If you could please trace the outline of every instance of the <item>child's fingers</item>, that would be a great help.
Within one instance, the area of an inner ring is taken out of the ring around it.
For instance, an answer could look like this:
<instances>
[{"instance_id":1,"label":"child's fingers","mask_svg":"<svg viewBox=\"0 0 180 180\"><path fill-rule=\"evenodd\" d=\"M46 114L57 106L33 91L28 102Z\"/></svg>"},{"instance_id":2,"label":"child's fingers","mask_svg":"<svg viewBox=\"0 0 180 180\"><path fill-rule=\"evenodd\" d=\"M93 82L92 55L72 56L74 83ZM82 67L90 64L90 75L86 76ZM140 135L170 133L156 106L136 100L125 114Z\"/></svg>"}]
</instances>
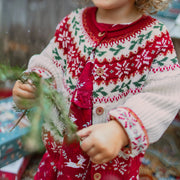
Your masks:
<instances>
[{"instance_id":1,"label":"child's fingers","mask_svg":"<svg viewBox=\"0 0 180 180\"><path fill-rule=\"evenodd\" d=\"M101 164L106 163L112 159L108 159L104 157L101 153L99 153L94 156L90 157L90 159L93 163L97 164Z\"/></svg>"},{"instance_id":2,"label":"child's fingers","mask_svg":"<svg viewBox=\"0 0 180 180\"><path fill-rule=\"evenodd\" d=\"M34 92L30 92L20 88L15 89L17 88L13 89L13 96L15 96L16 98L16 96L21 98L28 99L34 99L36 97Z\"/></svg>"},{"instance_id":3,"label":"child's fingers","mask_svg":"<svg viewBox=\"0 0 180 180\"><path fill-rule=\"evenodd\" d=\"M33 93L26 91L20 89L16 94L16 96L18 96L24 99L35 99L36 97L35 93Z\"/></svg>"},{"instance_id":4,"label":"child's fingers","mask_svg":"<svg viewBox=\"0 0 180 180\"><path fill-rule=\"evenodd\" d=\"M99 152L99 154L97 154L94 156L90 157L90 159L93 163L97 164L101 164L102 160L102 156Z\"/></svg>"},{"instance_id":5,"label":"child's fingers","mask_svg":"<svg viewBox=\"0 0 180 180\"><path fill-rule=\"evenodd\" d=\"M28 84L24 84L20 81L17 81L14 86L13 91L13 96L17 97L16 96L27 99L34 99L36 96L36 90L32 85Z\"/></svg>"},{"instance_id":6,"label":"child's fingers","mask_svg":"<svg viewBox=\"0 0 180 180\"><path fill-rule=\"evenodd\" d=\"M35 92L36 90L36 88L33 84L27 83L24 84L20 82L18 85L19 88L25 91L31 92Z\"/></svg>"},{"instance_id":7,"label":"child's fingers","mask_svg":"<svg viewBox=\"0 0 180 180\"><path fill-rule=\"evenodd\" d=\"M93 143L92 139L88 136L88 137L83 139L81 142L81 149L85 152L87 153L92 147L93 149Z\"/></svg>"},{"instance_id":8,"label":"child's fingers","mask_svg":"<svg viewBox=\"0 0 180 180\"><path fill-rule=\"evenodd\" d=\"M77 134L80 138L83 138L89 136L89 135L92 131L92 126L90 126L88 127L78 131Z\"/></svg>"},{"instance_id":9,"label":"child's fingers","mask_svg":"<svg viewBox=\"0 0 180 180\"><path fill-rule=\"evenodd\" d=\"M87 153L89 157L93 157L97 155L99 153L95 147L94 146L90 148L86 153Z\"/></svg>"}]
</instances>

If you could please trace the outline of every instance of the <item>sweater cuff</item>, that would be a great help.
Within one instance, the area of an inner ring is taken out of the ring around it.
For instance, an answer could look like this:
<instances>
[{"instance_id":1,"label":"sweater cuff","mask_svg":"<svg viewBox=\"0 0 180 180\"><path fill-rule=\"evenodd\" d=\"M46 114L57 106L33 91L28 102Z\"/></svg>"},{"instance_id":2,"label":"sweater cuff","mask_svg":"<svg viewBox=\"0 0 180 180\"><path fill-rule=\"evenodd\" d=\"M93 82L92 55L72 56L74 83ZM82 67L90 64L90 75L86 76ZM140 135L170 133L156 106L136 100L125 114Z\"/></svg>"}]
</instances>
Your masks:
<instances>
[{"instance_id":1,"label":"sweater cuff","mask_svg":"<svg viewBox=\"0 0 180 180\"><path fill-rule=\"evenodd\" d=\"M52 77L53 77L51 73L47 70L41 67L36 67L29 69L24 72L34 72L40 76L38 77L42 77L44 79L48 79ZM57 86L54 80L51 85L52 85L53 88L54 86L55 90Z\"/></svg>"},{"instance_id":2,"label":"sweater cuff","mask_svg":"<svg viewBox=\"0 0 180 180\"><path fill-rule=\"evenodd\" d=\"M128 148L126 147L122 149L119 155L124 156L124 155L127 156L134 157L142 153L145 153L146 149L148 148L149 142L148 138L147 133L141 121L138 117L131 109L123 107L119 107L119 108L112 110L109 113L109 119L112 120L117 120L125 130L128 136L129 140L129 146Z\"/></svg>"},{"instance_id":3,"label":"sweater cuff","mask_svg":"<svg viewBox=\"0 0 180 180\"><path fill-rule=\"evenodd\" d=\"M43 79L48 79L48 78L52 77L51 73L44 69L40 67L35 67L31 69L29 69L25 72L34 72L38 74L39 76L45 78Z\"/></svg>"}]
</instances>

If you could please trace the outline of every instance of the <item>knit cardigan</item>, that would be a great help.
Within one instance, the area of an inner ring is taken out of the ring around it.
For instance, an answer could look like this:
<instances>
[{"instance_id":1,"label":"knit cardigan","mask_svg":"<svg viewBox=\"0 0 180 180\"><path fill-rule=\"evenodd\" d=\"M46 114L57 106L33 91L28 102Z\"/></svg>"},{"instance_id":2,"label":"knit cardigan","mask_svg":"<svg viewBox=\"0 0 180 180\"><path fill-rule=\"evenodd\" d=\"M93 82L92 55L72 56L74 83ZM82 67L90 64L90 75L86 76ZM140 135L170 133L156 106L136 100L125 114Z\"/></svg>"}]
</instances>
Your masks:
<instances>
[{"instance_id":1,"label":"knit cardigan","mask_svg":"<svg viewBox=\"0 0 180 180\"><path fill-rule=\"evenodd\" d=\"M82 71L88 61L92 61L94 65L92 70L93 76L93 103L92 118L93 124L104 123L112 119L117 120L124 128L129 138L129 149L120 151L120 155L124 157L134 157L141 153L144 153L147 148L149 143L152 143L158 140L173 120L180 107L180 68L172 42L166 27L159 21L149 16L144 15L134 23L113 25L96 23L96 7L77 9L64 18L58 25L54 36L48 45L41 54L32 56L29 63L28 68L30 71L34 71L44 76L54 76L57 90L63 93L69 107L72 96L78 82L78 78ZM53 123L45 122L44 129L50 132L56 141L62 141L62 138L58 135L57 131L62 131L61 123L55 117Z\"/></svg>"}]
</instances>

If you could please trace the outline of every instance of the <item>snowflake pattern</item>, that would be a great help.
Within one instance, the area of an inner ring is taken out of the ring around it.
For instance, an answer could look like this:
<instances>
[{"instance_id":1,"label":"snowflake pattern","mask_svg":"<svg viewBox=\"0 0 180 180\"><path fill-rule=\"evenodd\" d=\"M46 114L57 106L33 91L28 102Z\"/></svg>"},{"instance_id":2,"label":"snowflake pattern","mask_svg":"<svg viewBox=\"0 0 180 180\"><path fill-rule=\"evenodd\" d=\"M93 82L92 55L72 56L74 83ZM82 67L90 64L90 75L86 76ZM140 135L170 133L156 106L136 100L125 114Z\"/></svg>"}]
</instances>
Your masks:
<instances>
[{"instance_id":1,"label":"snowflake pattern","mask_svg":"<svg viewBox=\"0 0 180 180\"><path fill-rule=\"evenodd\" d=\"M44 166L46 164L44 163L46 162L42 161L39 166L40 167Z\"/></svg>"},{"instance_id":2,"label":"snowflake pattern","mask_svg":"<svg viewBox=\"0 0 180 180\"><path fill-rule=\"evenodd\" d=\"M106 163L102 163L104 164L94 164L92 167L96 170L101 169L105 170L108 166L108 164Z\"/></svg>"},{"instance_id":3,"label":"snowflake pattern","mask_svg":"<svg viewBox=\"0 0 180 180\"><path fill-rule=\"evenodd\" d=\"M128 164L124 162L120 162L118 158L117 157L114 161L114 162L113 166L115 171L119 171L121 175L122 174L123 175L126 171L127 173L128 165Z\"/></svg>"},{"instance_id":4,"label":"snowflake pattern","mask_svg":"<svg viewBox=\"0 0 180 180\"><path fill-rule=\"evenodd\" d=\"M139 180L139 174L137 174L135 178L135 176L133 176L128 180Z\"/></svg>"},{"instance_id":5,"label":"snowflake pattern","mask_svg":"<svg viewBox=\"0 0 180 180\"><path fill-rule=\"evenodd\" d=\"M84 63L81 61L80 62L78 57L73 57L75 58L71 58L72 64L71 62L72 66L71 64L71 70L74 74L74 76L78 76L81 72L84 67L82 64Z\"/></svg>"},{"instance_id":6,"label":"snowflake pattern","mask_svg":"<svg viewBox=\"0 0 180 180\"><path fill-rule=\"evenodd\" d=\"M61 149L62 155L64 158L65 159L67 160L68 158L65 150L63 149Z\"/></svg>"},{"instance_id":7,"label":"snowflake pattern","mask_svg":"<svg viewBox=\"0 0 180 180\"><path fill-rule=\"evenodd\" d=\"M75 175L75 177L80 178L81 178L85 175L82 173L78 173L80 174Z\"/></svg>"},{"instance_id":8,"label":"snowflake pattern","mask_svg":"<svg viewBox=\"0 0 180 180\"><path fill-rule=\"evenodd\" d=\"M140 153L144 153L148 146L148 139L146 131L142 125L141 121L140 120L134 113L134 112L127 108L123 107L120 107L115 110L110 111L110 116L113 116L108 119L117 119L126 130L126 131L128 135L131 140L131 152L130 156L133 157L134 157L140 154ZM125 153L127 152L125 151L124 151Z\"/></svg>"},{"instance_id":9,"label":"snowflake pattern","mask_svg":"<svg viewBox=\"0 0 180 180\"><path fill-rule=\"evenodd\" d=\"M50 164L52 167L52 168L54 171L55 173L57 170L57 166L56 168L55 162L51 161L53 162L50 162Z\"/></svg>"},{"instance_id":10,"label":"snowflake pattern","mask_svg":"<svg viewBox=\"0 0 180 180\"><path fill-rule=\"evenodd\" d=\"M168 46L169 42L168 44L168 39L166 38L162 38L161 40L156 42L156 46L155 46L158 50L159 51L165 52L167 49L169 45Z\"/></svg>"},{"instance_id":11,"label":"snowflake pattern","mask_svg":"<svg viewBox=\"0 0 180 180\"><path fill-rule=\"evenodd\" d=\"M44 175L45 178L47 174L47 173L45 170Z\"/></svg>"},{"instance_id":12,"label":"snowflake pattern","mask_svg":"<svg viewBox=\"0 0 180 180\"><path fill-rule=\"evenodd\" d=\"M64 31L62 35L60 32L58 39L58 41L61 41L62 43L63 48L67 48L69 43L70 43L70 39L71 40L69 36L68 35L68 31Z\"/></svg>"},{"instance_id":13,"label":"snowflake pattern","mask_svg":"<svg viewBox=\"0 0 180 180\"><path fill-rule=\"evenodd\" d=\"M119 76L120 79L123 75L128 75L129 74L131 69L129 67L129 63L126 61L125 60L123 64L119 63L117 63L117 67L114 68L118 70L119 71L115 74Z\"/></svg>"},{"instance_id":14,"label":"snowflake pattern","mask_svg":"<svg viewBox=\"0 0 180 180\"><path fill-rule=\"evenodd\" d=\"M60 153L61 151L62 145L57 145L56 142L51 142L51 150L55 153Z\"/></svg>"},{"instance_id":15,"label":"snowflake pattern","mask_svg":"<svg viewBox=\"0 0 180 180\"><path fill-rule=\"evenodd\" d=\"M79 80L76 87L77 90L82 88L85 84L85 82L80 83Z\"/></svg>"},{"instance_id":16,"label":"snowflake pattern","mask_svg":"<svg viewBox=\"0 0 180 180\"><path fill-rule=\"evenodd\" d=\"M43 142L47 149L48 146L48 150L49 148L52 152L57 153L61 153L62 145L58 142L54 140L54 141L48 139L51 138L52 138L50 134L50 132L44 132L43 135L43 139L42 137Z\"/></svg>"},{"instance_id":17,"label":"snowflake pattern","mask_svg":"<svg viewBox=\"0 0 180 180\"><path fill-rule=\"evenodd\" d=\"M76 51L75 52L73 45L69 50L67 56L68 54L68 56L70 60L70 62L72 58L76 56L75 55Z\"/></svg>"},{"instance_id":18,"label":"snowflake pattern","mask_svg":"<svg viewBox=\"0 0 180 180\"><path fill-rule=\"evenodd\" d=\"M137 69L138 69L144 65L148 66L150 64L150 60L153 58L149 56L148 57L149 51L144 50L142 54L141 55L137 55L136 60L135 58L136 65L135 65Z\"/></svg>"}]
</instances>

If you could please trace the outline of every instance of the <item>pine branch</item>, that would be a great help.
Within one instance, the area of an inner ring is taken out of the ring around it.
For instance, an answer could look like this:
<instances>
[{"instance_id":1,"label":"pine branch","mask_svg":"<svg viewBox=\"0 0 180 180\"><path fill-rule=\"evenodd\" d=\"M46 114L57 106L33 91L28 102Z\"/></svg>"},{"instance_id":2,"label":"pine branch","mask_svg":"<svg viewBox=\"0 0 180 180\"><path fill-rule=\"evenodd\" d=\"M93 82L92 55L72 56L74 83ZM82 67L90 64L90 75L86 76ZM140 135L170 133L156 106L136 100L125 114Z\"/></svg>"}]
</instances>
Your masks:
<instances>
[{"instance_id":1,"label":"pine branch","mask_svg":"<svg viewBox=\"0 0 180 180\"><path fill-rule=\"evenodd\" d=\"M13 130L18 124L26 114L31 122L31 128L30 132L26 138L28 138L24 141L28 142L28 149L35 150L40 149L42 149L39 136L40 137L41 137L39 132L40 132L41 121L42 119L46 119L46 121L52 122L52 119L50 115L50 112L47 112L47 110L51 111L52 107L55 107L56 110L58 115L59 120L63 125L65 133L64 135L59 132L61 136L67 135L65 136L69 139L67 140L73 142L74 140L79 141L79 137L76 134L77 128L75 124L71 121L68 115L68 109L66 106L65 100L63 94L56 91L52 86L53 79L52 78L46 79L40 78L37 74L33 72L27 73L22 73L23 70L19 68L14 68L3 65L0 65L0 81L13 80L17 80L17 79L21 80L21 82L25 83L29 83L29 79L32 83L32 84L36 86L37 90L37 95L38 97L35 104L33 108L31 109L25 110L23 113L23 110L18 110L22 112L22 115L11 130ZM21 74L20 76L18 75Z\"/></svg>"},{"instance_id":2,"label":"pine branch","mask_svg":"<svg viewBox=\"0 0 180 180\"><path fill-rule=\"evenodd\" d=\"M1 64L0 65L0 81L4 82L8 80L13 80L11 81L17 80L24 70L24 69L17 67L11 67L7 65Z\"/></svg>"}]
</instances>

